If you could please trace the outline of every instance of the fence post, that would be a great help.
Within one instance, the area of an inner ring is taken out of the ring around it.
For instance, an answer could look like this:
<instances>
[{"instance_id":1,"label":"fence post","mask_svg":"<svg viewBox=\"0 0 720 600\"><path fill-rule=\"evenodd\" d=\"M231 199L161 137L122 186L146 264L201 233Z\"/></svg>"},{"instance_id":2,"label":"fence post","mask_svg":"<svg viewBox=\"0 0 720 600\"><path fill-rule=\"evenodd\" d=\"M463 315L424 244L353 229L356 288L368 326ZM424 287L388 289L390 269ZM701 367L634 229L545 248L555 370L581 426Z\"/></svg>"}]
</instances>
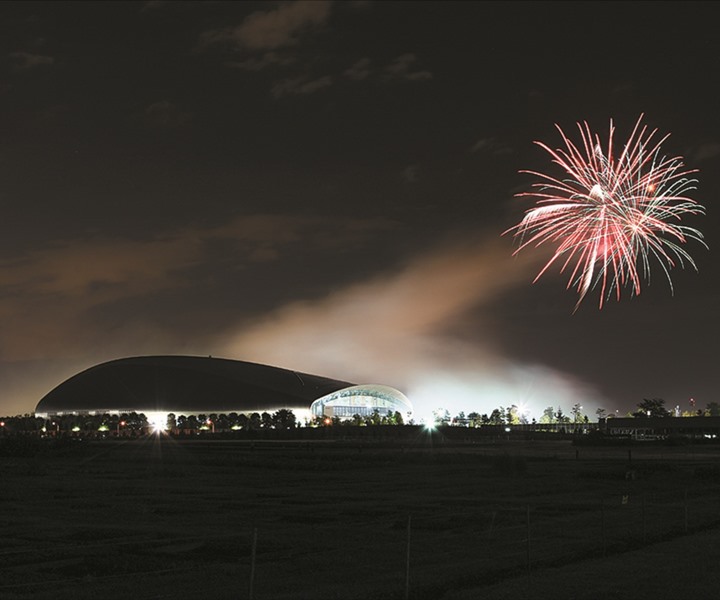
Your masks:
<instances>
[{"instance_id":1,"label":"fence post","mask_svg":"<svg viewBox=\"0 0 720 600\"><path fill-rule=\"evenodd\" d=\"M646 522L646 513L645 494L642 494L641 499L642 526L642 542L645 546L647 537Z\"/></svg>"},{"instance_id":2,"label":"fence post","mask_svg":"<svg viewBox=\"0 0 720 600\"><path fill-rule=\"evenodd\" d=\"M252 535L251 552L250 578L249 583L249 600L253 600L254 594L254 587L255 569L256 557L257 535L257 528L254 526Z\"/></svg>"},{"instance_id":3,"label":"fence post","mask_svg":"<svg viewBox=\"0 0 720 600\"><path fill-rule=\"evenodd\" d=\"M606 536L605 517L605 513L604 500L601 496L600 502L601 518L601 533L602 549L602 553L603 557L606 556Z\"/></svg>"},{"instance_id":4,"label":"fence post","mask_svg":"<svg viewBox=\"0 0 720 600\"><path fill-rule=\"evenodd\" d=\"M528 577L530 576L531 566L531 558L530 535L530 505L528 504L526 508L526 533L527 537L526 542L526 551L527 571Z\"/></svg>"},{"instance_id":5,"label":"fence post","mask_svg":"<svg viewBox=\"0 0 720 600\"><path fill-rule=\"evenodd\" d=\"M407 526L406 554L406 565L405 588L405 600L409 600L410 580L410 559L411 525L411 515L408 515Z\"/></svg>"}]
</instances>

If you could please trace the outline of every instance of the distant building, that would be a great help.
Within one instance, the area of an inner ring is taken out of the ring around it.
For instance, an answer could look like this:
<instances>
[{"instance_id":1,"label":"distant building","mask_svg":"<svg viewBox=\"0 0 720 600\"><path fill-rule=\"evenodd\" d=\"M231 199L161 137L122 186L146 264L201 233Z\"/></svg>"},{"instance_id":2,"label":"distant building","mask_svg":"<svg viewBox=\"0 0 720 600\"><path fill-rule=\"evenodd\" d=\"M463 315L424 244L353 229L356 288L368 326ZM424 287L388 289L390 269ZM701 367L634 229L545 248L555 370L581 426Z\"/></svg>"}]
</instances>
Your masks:
<instances>
[{"instance_id":1,"label":"distant building","mask_svg":"<svg viewBox=\"0 0 720 600\"><path fill-rule=\"evenodd\" d=\"M692 438L700 438L715 439L720 437L720 417L703 416L683 417L621 417L601 419L599 423L600 430L610 435L619 436L624 436L637 440L646 440L661 439L676 436Z\"/></svg>"},{"instance_id":2,"label":"distant building","mask_svg":"<svg viewBox=\"0 0 720 600\"><path fill-rule=\"evenodd\" d=\"M183 415L273 412L282 409L292 410L299 419L324 415L351 418L354 414L367 415L378 409L382 415L400 410L404 419L413 408L402 393L389 387L377 385L358 386L347 382L261 364L209 357L175 356L145 356L119 359L97 365L79 373L60 384L41 399L35 410L36 417L46 418L71 414L101 414L144 413L150 422L164 423L168 414Z\"/></svg>"}]
</instances>

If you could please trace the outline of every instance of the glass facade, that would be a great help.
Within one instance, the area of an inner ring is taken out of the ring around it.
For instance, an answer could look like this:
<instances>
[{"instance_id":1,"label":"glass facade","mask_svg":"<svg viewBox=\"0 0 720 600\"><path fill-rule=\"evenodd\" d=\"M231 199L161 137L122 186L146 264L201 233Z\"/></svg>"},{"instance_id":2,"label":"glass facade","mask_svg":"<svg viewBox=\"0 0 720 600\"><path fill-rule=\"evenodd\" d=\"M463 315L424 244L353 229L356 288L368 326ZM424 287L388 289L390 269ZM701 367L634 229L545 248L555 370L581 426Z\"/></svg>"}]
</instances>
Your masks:
<instances>
[{"instance_id":1,"label":"glass facade","mask_svg":"<svg viewBox=\"0 0 720 600\"><path fill-rule=\"evenodd\" d=\"M351 418L356 415L362 417L371 416L376 409L382 416L396 412L400 412L405 417L412 413L412 405L406 396L397 390L388 386L378 385L359 385L342 389L314 401L311 406L311 414L315 417L326 417Z\"/></svg>"}]
</instances>

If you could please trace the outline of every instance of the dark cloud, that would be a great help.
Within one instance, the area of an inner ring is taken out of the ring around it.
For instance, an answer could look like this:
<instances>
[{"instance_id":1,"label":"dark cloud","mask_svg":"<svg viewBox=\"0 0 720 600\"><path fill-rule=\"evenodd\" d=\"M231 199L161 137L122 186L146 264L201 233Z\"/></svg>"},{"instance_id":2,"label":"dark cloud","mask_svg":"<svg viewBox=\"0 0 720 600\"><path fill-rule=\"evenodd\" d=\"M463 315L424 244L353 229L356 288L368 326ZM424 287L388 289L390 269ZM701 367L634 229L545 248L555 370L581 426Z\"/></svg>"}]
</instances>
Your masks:
<instances>
[{"instance_id":1,"label":"dark cloud","mask_svg":"<svg viewBox=\"0 0 720 600\"><path fill-rule=\"evenodd\" d=\"M205 31L201 36L200 46L205 47L218 44L223 45L229 44L252 50L273 50L296 44L303 33L323 25L329 17L332 3L321 0L309 0L283 3L271 10L253 12L244 19L241 24L235 27Z\"/></svg>"},{"instance_id":2,"label":"dark cloud","mask_svg":"<svg viewBox=\"0 0 720 600\"><path fill-rule=\"evenodd\" d=\"M242 60L229 60L224 63L226 67L250 71L261 71L269 67L284 66L288 66L293 64L297 61L294 57L276 52L266 52L258 57L252 56Z\"/></svg>"},{"instance_id":3,"label":"dark cloud","mask_svg":"<svg viewBox=\"0 0 720 600\"><path fill-rule=\"evenodd\" d=\"M309 95L331 86L333 81L331 76L324 76L313 79L302 77L282 80L275 83L272 87L271 93L274 98L280 98L287 95Z\"/></svg>"},{"instance_id":4,"label":"dark cloud","mask_svg":"<svg viewBox=\"0 0 720 600\"><path fill-rule=\"evenodd\" d=\"M371 60L366 57L359 59L350 67L343 71L343 75L350 80L361 81L376 79L384 81L427 81L433 78L431 71L415 68L415 64L418 60L414 54L407 53L395 58L383 67L374 67Z\"/></svg>"},{"instance_id":5,"label":"dark cloud","mask_svg":"<svg viewBox=\"0 0 720 600\"><path fill-rule=\"evenodd\" d=\"M9 56L14 69L19 71L39 68L44 67L49 67L55 64L55 58L52 56L22 52L12 52Z\"/></svg>"},{"instance_id":6,"label":"dark cloud","mask_svg":"<svg viewBox=\"0 0 720 600\"><path fill-rule=\"evenodd\" d=\"M112 304L124 320L130 315L122 305L144 297L170 291L177 295L175 302L182 305L183 290L197 285L197 272L209 270L212 264L221 258L215 253L218 248L229 258L235 269L245 269L254 264L278 261L299 246L325 252L336 250L338 245L364 244L379 231L387 231L391 224L380 220L359 221L318 217L300 217L256 215L241 217L214 227L195 227L160 233L149 239L90 237L83 240L58 241L15 258L0 261L0 317L6 325L0 343L0 360L19 359L36 359L40 355L59 355L67 348L69 339L79 342L83 319L98 307ZM330 231L335 235L312 237L313 231Z\"/></svg>"},{"instance_id":7,"label":"dark cloud","mask_svg":"<svg viewBox=\"0 0 720 600\"><path fill-rule=\"evenodd\" d=\"M369 58L361 58L349 68L344 71L345 76L353 80L358 80L358 81L367 79L372 75L371 62Z\"/></svg>"},{"instance_id":8,"label":"dark cloud","mask_svg":"<svg viewBox=\"0 0 720 600\"><path fill-rule=\"evenodd\" d=\"M392 79L398 79L412 81L423 81L432 79L432 73L426 70L419 70L414 67L418 57L411 53L407 53L397 57L383 69L386 77Z\"/></svg>"},{"instance_id":9,"label":"dark cloud","mask_svg":"<svg viewBox=\"0 0 720 600\"><path fill-rule=\"evenodd\" d=\"M475 142L469 152L476 153L487 153L497 155L510 154L514 151L506 142L492 138L482 138Z\"/></svg>"}]
</instances>

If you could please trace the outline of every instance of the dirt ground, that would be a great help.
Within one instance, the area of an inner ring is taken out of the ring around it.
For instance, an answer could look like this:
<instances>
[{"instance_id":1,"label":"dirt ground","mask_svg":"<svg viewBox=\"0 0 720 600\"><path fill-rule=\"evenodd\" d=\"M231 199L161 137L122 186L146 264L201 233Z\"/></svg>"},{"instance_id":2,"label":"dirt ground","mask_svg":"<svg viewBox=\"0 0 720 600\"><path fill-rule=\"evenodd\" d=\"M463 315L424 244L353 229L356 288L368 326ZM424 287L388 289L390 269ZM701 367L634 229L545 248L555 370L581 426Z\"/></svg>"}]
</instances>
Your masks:
<instances>
[{"instance_id":1,"label":"dirt ground","mask_svg":"<svg viewBox=\"0 0 720 600\"><path fill-rule=\"evenodd\" d=\"M255 442L224 440L184 440L153 436L138 440L86 442L43 451L33 456L1 457L0 513L4 529L0 549L0 599L158 598L269 599L426 599L449 600L517 598L654 598L705 597L718 586L718 528L720 521L720 447L575 447L568 441L499 441L449 445L434 437L401 444L342 441L314 442Z\"/></svg>"}]
</instances>

